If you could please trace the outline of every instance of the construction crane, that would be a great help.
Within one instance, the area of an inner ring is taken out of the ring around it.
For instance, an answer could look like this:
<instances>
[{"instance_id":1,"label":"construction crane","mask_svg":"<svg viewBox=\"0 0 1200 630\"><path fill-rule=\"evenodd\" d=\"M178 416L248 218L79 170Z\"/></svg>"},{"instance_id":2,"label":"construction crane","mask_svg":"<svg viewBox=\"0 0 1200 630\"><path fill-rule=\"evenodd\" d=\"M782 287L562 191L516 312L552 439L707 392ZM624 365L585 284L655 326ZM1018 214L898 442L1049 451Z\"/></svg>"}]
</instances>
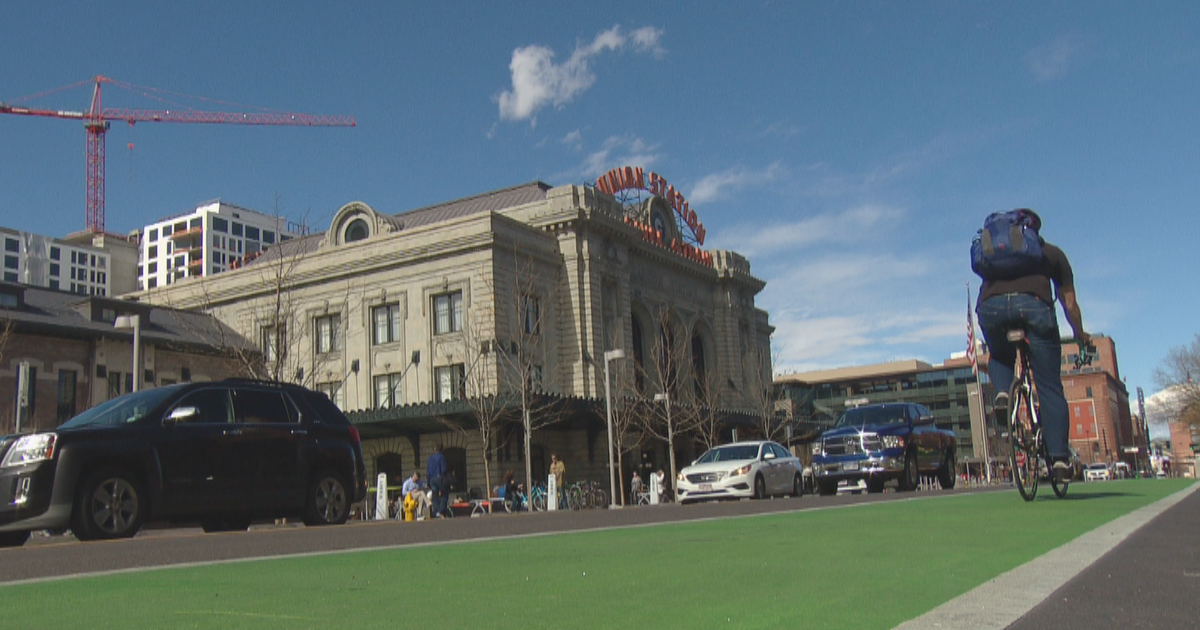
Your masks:
<instances>
[{"instance_id":1,"label":"construction crane","mask_svg":"<svg viewBox=\"0 0 1200 630\"><path fill-rule=\"evenodd\" d=\"M87 112L39 109L15 106L0 102L0 114L8 114L82 120L86 134L87 229L98 234L105 231L105 135L112 121L124 121L132 125L138 122L159 122L259 125L322 126L356 126L353 117L313 115L282 112L264 112L250 113L203 111L191 109L169 110L131 109L103 109L102 104L102 86L107 83L121 88L133 90L154 90L117 81L104 76L97 76L93 79L50 91L56 92L94 81L94 89L90 107Z\"/></svg>"}]
</instances>

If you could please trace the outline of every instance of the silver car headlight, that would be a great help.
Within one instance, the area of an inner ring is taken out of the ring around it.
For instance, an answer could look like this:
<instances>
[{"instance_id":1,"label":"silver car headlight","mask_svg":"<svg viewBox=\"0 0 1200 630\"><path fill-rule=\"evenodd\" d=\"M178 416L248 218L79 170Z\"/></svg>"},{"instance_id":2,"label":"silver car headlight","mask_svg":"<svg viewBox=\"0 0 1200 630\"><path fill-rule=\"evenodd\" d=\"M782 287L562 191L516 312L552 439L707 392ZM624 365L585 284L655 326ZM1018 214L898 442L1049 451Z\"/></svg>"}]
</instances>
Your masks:
<instances>
[{"instance_id":1,"label":"silver car headlight","mask_svg":"<svg viewBox=\"0 0 1200 630\"><path fill-rule=\"evenodd\" d=\"M0 467L10 467L28 464L53 458L57 434L49 433L43 433L24 436L17 440L15 444L10 448L0 463Z\"/></svg>"},{"instance_id":2,"label":"silver car headlight","mask_svg":"<svg viewBox=\"0 0 1200 630\"><path fill-rule=\"evenodd\" d=\"M738 477L743 476L749 473L752 468L752 464L747 464L731 472L729 476L732 477Z\"/></svg>"}]
</instances>

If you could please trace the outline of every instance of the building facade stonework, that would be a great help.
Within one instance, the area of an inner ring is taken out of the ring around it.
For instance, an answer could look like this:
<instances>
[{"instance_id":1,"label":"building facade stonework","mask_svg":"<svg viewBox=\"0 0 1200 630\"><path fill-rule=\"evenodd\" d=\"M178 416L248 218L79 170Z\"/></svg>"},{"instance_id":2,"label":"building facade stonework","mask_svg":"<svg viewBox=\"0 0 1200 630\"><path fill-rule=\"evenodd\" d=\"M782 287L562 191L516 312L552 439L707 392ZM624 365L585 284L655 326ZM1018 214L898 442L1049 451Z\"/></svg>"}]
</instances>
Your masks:
<instances>
[{"instance_id":1,"label":"building facade stonework","mask_svg":"<svg viewBox=\"0 0 1200 630\"><path fill-rule=\"evenodd\" d=\"M436 441L447 447L450 461L465 457L463 488L483 486L482 453L487 453L493 483L504 470L523 468L524 446L508 429L485 449L479 437L438 425L439 408L472 395L511 394L524 388L564 400L604 402L605 351L623 350L626 358L609 363L614 378L635 384L639 396L649 399L665 390L679 403L694 401L705 383L723 409L745 409L754 382L770 383L768 314L754 304L765 283L751 275L749 261L734 252L679 248L686 225L670 220L673 207L658 195L631 207L589 185L550 186L535 182L397 214L385 214L362 202L349 202L337 212L326 231L280 244L246 266L208 277L186 279L137 294L139 301L210 312L244 337L260 342L262 375L323 390L361 426L369 473L388 468L393 475L422 471ZM544 478L552 451L568 462L568 479L608 479L603 410L593 404L591 413L561 418L530 436L530 458L537 478Z\"/></svg>"}]
</instances>

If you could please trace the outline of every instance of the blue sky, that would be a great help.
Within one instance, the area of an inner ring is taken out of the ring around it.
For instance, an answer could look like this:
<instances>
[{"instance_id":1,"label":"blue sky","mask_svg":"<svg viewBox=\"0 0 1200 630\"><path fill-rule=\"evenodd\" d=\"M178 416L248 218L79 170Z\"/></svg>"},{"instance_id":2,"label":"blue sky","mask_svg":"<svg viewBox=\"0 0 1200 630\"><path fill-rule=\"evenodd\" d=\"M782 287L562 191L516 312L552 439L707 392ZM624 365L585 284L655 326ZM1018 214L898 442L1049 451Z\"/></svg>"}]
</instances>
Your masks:
<instances>
[{"instance_id":1,"label":"blue sky","mask_svg":"<svg viewBox=\"0 0 1200 630\"><path fill-rule=\"evenodd\" d=\"M356 199L390 214L537 179L553 184L586 183L613 166L634 165L658 172L681 190L708 229L707 247L733 249L750 257L753 273L769 283L757 302L771 314L780 370L809 370L913 358L936 362L965 348L966 285L979 286L967 263L970 238L988 212L1027 205L1044 218L1043 237L1062 246L1073 262L1087 329L1114 337L1130 393L1156 391L1151 374L1171 347L1189 343L1197 332L1196 200L1200 198L1200 6L1193 2L1079 2L448 3L154 2L16 3L0 23L0 100L53 109L86 109L91 95L86 87L18 100L101 74L126 82L216 100L156 99L106 86L104 105L113 107L275 110L355 116L354 129L114 123L107 140L107 229L122 233L213 198L306 221L322 230L339 206ZM85 227L84 134L78 122L0 115L0 226L61 236Z\"/></svg>"}]
</instances>

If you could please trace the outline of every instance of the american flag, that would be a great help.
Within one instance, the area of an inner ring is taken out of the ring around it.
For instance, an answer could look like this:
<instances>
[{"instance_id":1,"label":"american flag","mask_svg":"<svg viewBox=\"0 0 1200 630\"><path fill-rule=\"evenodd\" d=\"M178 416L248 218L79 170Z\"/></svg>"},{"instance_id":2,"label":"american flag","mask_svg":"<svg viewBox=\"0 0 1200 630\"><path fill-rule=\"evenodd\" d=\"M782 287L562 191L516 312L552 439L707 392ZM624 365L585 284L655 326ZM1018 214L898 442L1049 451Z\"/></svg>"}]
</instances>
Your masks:
<instances>
[{"instance_id":1,"label":"american flag","mask_svg":"<svg viewBox=\"0 0 1200 630\"><path fill-rule=\"evenodd\" d=\"M973 375L978 376L978 370L976 352L975 329L971 307L970 292L970 287L968 282L967 289L967 321L968 339L967 356L971 365Z\"/></svg>"}]
</instances>

